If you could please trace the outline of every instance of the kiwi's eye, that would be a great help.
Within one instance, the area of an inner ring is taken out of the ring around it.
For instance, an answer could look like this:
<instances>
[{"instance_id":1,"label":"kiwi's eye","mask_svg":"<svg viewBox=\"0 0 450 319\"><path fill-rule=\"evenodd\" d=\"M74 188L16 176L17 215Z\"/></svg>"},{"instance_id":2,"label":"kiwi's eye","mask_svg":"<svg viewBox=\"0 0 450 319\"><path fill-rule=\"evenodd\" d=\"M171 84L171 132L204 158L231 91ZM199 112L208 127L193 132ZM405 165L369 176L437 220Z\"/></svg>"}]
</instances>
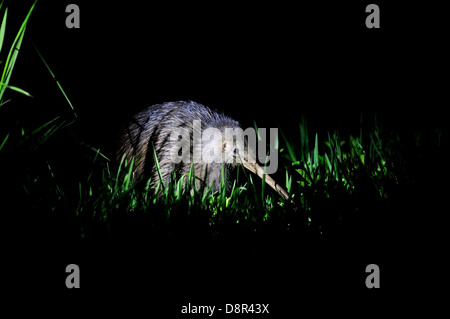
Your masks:
<instances>
[{"instance_id":1,"label":"kiwi's eye","mask_svg":"<svg viewBox=\"0 0 450 319\"><path fill-rule=\"evenodd\" d=\"M237 148L234 148L233 150L233 154L236 155L237 153Z\"/></svg>"}]
</instances>

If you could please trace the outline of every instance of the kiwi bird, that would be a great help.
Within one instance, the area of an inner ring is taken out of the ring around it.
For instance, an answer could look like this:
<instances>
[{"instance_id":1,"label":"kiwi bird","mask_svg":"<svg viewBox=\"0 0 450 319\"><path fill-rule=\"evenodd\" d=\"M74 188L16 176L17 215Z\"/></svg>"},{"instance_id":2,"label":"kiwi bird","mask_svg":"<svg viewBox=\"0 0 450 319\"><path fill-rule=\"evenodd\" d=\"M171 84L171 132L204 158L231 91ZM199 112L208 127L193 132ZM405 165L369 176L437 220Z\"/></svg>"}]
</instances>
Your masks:
<instances>
[{"instance_id":1,"label":"kiwi bird","mask_svg":"<svg viewBox=\"0 0 450 319\"><path fill-rule=\"evenodd\" d=\"M255 150L248 143L238 122L223 114L212 110L198 103L190 101L179 101L153 105L136 114L124 129L120 137L117 158L120 162L124 157L128 164L134 157L133 178L136 181L146 178L151 178L150 183L154 186L161 182L166 186L174 176L181 176L191 173L191 168L195 175L197 184L211 187L213 191L219 189L223 178L226 174L227 188L230 189L233 183L233 173L238 165L242 165L246 169L258 176L282 196L288 200L289 194L267 174L264 178L264 171L256 162ZM214 138L210 136L205 141L205 132L212 129L220 134L220 138ZM201 133L196 135L196 130Z\"/></svg>"}]
</instances>

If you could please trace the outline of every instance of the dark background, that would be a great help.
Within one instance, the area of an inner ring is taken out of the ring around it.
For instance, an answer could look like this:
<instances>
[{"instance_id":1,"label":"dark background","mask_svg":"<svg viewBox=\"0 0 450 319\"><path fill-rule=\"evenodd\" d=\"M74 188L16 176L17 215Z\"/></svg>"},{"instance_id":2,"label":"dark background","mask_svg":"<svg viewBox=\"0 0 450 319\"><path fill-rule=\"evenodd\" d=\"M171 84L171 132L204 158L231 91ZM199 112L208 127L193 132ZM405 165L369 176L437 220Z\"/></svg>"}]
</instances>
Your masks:
<instances>
[{"instance_id":1,"label":"dark background","mask_svg":"<svg viewBox=\"0 0 450 319\"><path fill-rule=\"evenodd\" d=\"M44 56L75 107L82 139L109 152L115 148L113 136L129 116L147 106L168 101L189 99L223 111L241 122L244 127L252 126L255 119L259 127L277 127L298 134L298 122L302 113L308 115L312 131L328 130L358 126L361 112L369 114L376 112L391 126L414 127L418 125L438 126L443 124L441 96L445 87L441 77L444 52L443 22L434 6L411 2L397 3L378 1L381 12L381 29L366 29L365 24L367 1L295 3L259 3L243 4L226 2L212 5L189 3L147 4L131 1L124 4L79 1L81 29L66 29L65 24L67 1L40 1L31 19L22 51L12 81L15 85L29 90L35 97L36 107L29 111L38 114L70 112L61 94L31 46L32 40ZM9 12L20 21L28 9L30 1L15 1Z\"/></svg>"},{"instance_id":2,"label":"dark background","mask_svg":"<svg viewBox=\"0 0 450 319\"><path fill-rule=\"evenodd\" d=\"M429 3L374 1L381 9L381 29L366 29L365 24L365 7L370 1L344 1L285 3L274 2L197 4L189 3L146 4L142 1L129 1L119 4L103 1L74 1L80 6L81 29L67 29L65 8L71 1L39 1L28 25L23 45L10 84L24 89L35 97L31 100L18 94L14 95L14 105L23 103L23 108L16 109L25 124L37 126L59 115L70 121L74 115L55 83L35 52L32 43L38 47L74 106L78 117L72 128L78 139L100 149L109 157L114 157L118 130L132 114L147 106L168 101L189 99L225 112L247 127L255 120L260 127L281 127L286 134L299 138L298 124L302 114L307 115L309 130L322 134L335 129L346 132L359 130L360 117L369 118L377 113L384 126L408 134L439 129L447 125L445 90L447 73L443 11ZM403 219L407 214L417 215L411 210L415 204L396 202L390 208L398 216L386 220L396 226L403 225L401 233L411 235L420 230L413 247L400 234L393 243L383 242L378 251L353 244L342 251L334 244L314 243L309 250L292 251L290 247L279 247L277 242L260 244L232 242L214 251L206 244L187 245L156 243L149 249L129 247L127 242L70 247L58 242L49 247L30 246L34 256L39 258L41 248L54 257L37 261L45 272L33 274L26 263L19 269L24 276L17 290L27 290L35 282L35 299L44 290L57 293L68 309L83 309L89 303L102 309L143 310L146 315L165 308L168 317L178 312L182 303L206 304L263 302L273 304L274 313L346 313L343 309L388 309L391 304L403 309L394 299L403 294L414 297L423 292L418 287L428 280L415 276L414 265L423 266L428 255L415 255L415 249L431 254L424 237L428 237L429 231ZM33 1L8 1L7 44L11 40ZM79 263L82 273L82 292L65 291L63 268L70 262ZM370 291L364 287L365 265L377 262L382 270L384 290ZM67 165L67 171L76 174L77 161L66 156L61 165ZM419 207L433 211L439 205L425 201ZM398 230L390 225L391 236ZM429 186L439 178L431 177ZM4 112L15 112L12 107Z\"/></svg>"}]
</instances>

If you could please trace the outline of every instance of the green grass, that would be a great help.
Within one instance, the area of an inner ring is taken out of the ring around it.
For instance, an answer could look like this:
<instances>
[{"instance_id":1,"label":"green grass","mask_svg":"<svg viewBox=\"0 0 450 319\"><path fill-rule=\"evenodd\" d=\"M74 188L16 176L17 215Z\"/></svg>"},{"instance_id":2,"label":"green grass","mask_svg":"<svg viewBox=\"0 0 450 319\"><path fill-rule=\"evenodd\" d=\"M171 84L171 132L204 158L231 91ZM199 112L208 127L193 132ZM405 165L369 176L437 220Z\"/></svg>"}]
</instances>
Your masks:
<instances>
[{"instance_id":1,"label":"green grass","mask_svg":"<svg viewBox=\"0 0 450 319\"><path fill-rule=\"evenodd\" d=\"M0 109L6 102L3 101L3 97L4 93L7 88L11 89L23 94L32 97L29 93L22 89L14 86L9 85L10 79L19 54L28 21L33 10L36 4L37 0L36 0L31 7L20 28L11 46L3 67L3 69L0 80ZM0 29L0 55L2 50L4 42L8 10L6 7L4 13ZM0 7L0 10L3 5L3 0Z\"/></svg>"},{"instance_id":2,"label":"green grass","mask_svg":"<svg viewBox=\"0 0 450 319\"><path fill-rule=\"evenodd\" d=\"M4 64L0 63L0 68L2 65L3 69L0 81L0 109L11 100L4 100L4 95L7 89L17 92L30 98L34 97L29 93L21 88L9 85L10 80L21 49L22 44L25 33L26 27L37 2L37 0L31 6L16 35L5 60ZM23 127L14 127L13 130L20 130L22 138L11 147L23 150L35 150L46 143L46 141L59 130L73 123L73 121L63 120L58 116L36 127L26 129ZM77 117L72 104L60 84L55 78L55 76L36 46L33 45L39 57L50 73L52 77L56 82L58 86L72 110L75 117ZM5 8L0 28L0 55L4 46L8 12L8 8ZM0 145L0 151L3 149L12 132L6 134ZM0 4L0 11L3 6L3 0ZM30 134L27 134L30 129Z\"/></svg>"},{"instance_id":3,"label":"green grass","mask_svg":"<svg viewBox=\"0 0 450 319\"><path fill-rule=\"evenodd\" d=\"M87 224L80 228L80 237L89 237L89 224L93 222L119 226L107 228L113 233L120 229L120 220L129 218L147 222L150 232L155 229L167 229L167 235L174 233L172 229L194 224L212 237L234 233L237 229L248 235L255 232L265 232L288 233L300 228L318 236L323 235L333 227L340 227L335 221L343 221L359 209L358 204L361 198L369 202L376 202L390 197L392 187L398 183L397 173L393 169L393 146L385 141L378 127L367 133L367 145L362 144L361 137L348 136L343 140L336 131L321 141L316 133L314 139L295 144L286 139L281 144L280 157L283 164L280 168L285 176L285 187L296 204L286 201L270 188L266 187L258 177L239 167L231 192L226 192L226 179L222 182L220 190L213 192L210 187L200 186L194 182L196 177L191 174L175 178L167 185L157 184L152 187L150 181L135 185L132 178L132 163L126 163L124 157L116 170L106 155L97 148L85 145L82 151L87 159L85 164L86 178L71 181L70 186L60 184L51 164L47 162L48 185L35 185L33 177L27 179L32 183L24 185L28 194L33 194L33 189L44 187L53 190L53 198L44 205L54 212L60 212L81 218ZM292 161L292 154L305 160ZM183 187L185 180L190 187ZM311 150L307 145L315 145Z\"/></svg>"}]
</instances>

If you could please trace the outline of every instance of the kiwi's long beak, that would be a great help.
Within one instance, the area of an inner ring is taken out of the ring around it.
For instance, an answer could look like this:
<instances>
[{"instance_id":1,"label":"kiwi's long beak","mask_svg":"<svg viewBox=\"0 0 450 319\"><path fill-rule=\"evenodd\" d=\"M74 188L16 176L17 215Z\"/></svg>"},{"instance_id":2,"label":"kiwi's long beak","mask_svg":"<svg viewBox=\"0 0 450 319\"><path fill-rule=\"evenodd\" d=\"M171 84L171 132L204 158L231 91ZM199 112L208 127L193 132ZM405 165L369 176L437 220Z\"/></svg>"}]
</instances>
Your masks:
<instances>
[{"instance_id":1,"label":"kiwi's long beak","mask_svg":"<svg viewBox=\"0 0 450 319\"><path fill-rule=\"evenodd\" d=\"M243 159L242 163L244 167L261 178L262 180L265 174L265 181L265 182L286 199L290 198L289 197L288 193L278 184L268 175L264 173L264 171L258 164L254 163L250 163Z\"/></svg>"}]
</instances>

